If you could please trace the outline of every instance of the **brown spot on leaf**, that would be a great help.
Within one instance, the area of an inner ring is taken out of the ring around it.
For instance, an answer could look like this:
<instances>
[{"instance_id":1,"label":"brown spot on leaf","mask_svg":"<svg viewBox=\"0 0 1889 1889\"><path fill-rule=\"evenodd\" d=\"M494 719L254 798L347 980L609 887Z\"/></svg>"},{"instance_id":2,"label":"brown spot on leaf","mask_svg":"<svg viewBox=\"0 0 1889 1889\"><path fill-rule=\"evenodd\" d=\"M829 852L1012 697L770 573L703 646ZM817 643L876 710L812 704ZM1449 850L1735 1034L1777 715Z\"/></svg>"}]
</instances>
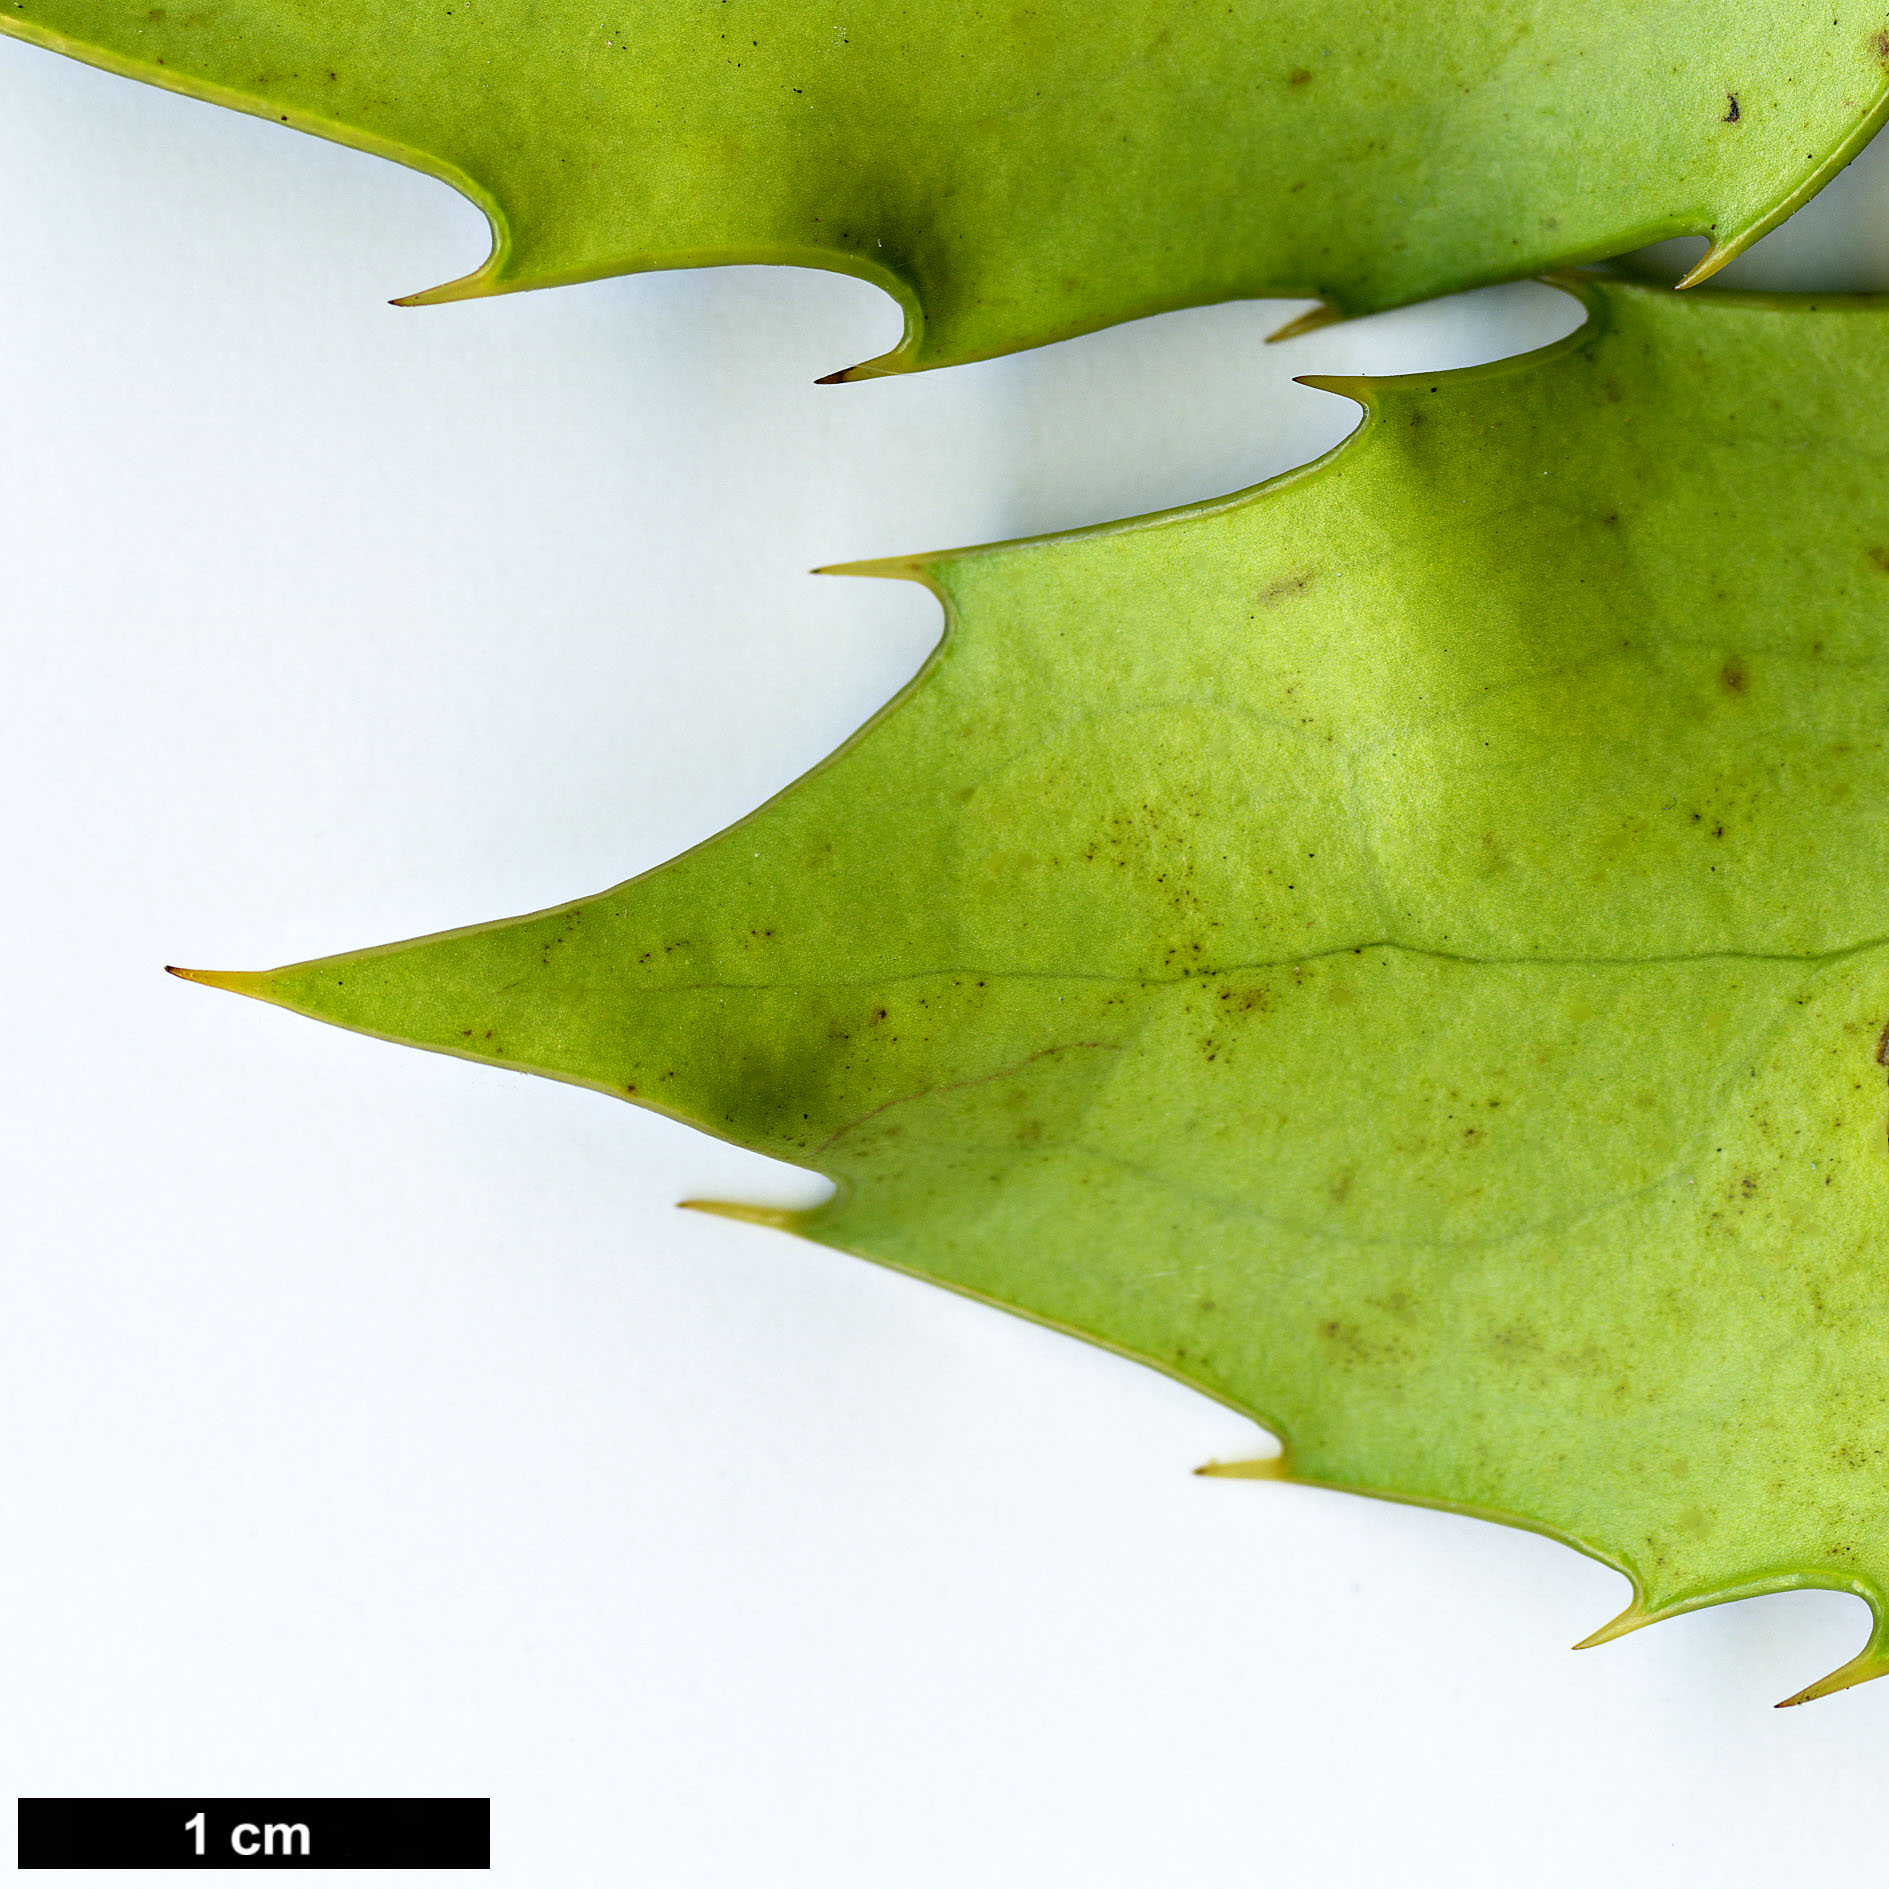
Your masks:
<instances>
[{"instance_id":1,"label":"brown spot on leaf","mask_svg":"<svg viewBox=\"0 0 1889 1889\"><path fill-rule=\"evenodd\" d=\"M1301 87L1309 83L1312 77L1312 73L1309 69L1301 67L1292 70L1288 76L1288 84L1295 88Z\"/></svg>"},{"instance_id":2,"label":"brown spot on leaf","mask_svg":"<svg viewBox=\"0 0 1889 1889\"><path fill-rule=\"evenodd\" d=\"M1238 1013L1245 1014L1258 1010L1262 1013L1270 1011L1272 1004L1271 992L1265 987L1259 986L1243 989L1226 988L1219 992L1219 1001L1232 1006Z\"/></svg>"},{"instance_id":3,"label":"brown spot on leaf","mask_svg":"<svg viewBox=\"0 0 1889 1889\"><path fill-rule=\"evenodd\" d=\"M1735 123L1739 122L1741 115L1739 103L1735 95L1727 94L1728 109L1722 118L1722 122L1729 123Z\"/></svg>"},{"instance_id":4,"label":"brown spot on leaf","mask_svg":"<svg viewBox=\"0 0 1889 1889\"><path fill-rule=\"evenodd\" d=\"M1749 688L1749 674L1741 658L1732 656L1727 658L1721 670L1719 679L1722 687L1729 693L1741 696Z\"/></svg>"},{"instance_id":5,"label":"brown spot on leaf","mask_svg":"<svg viewBox=\"0 0 1889 1889\"><path fill-rule=\"evenodd\" d=\"M1886 1023L1878 1039L1874 1058L1879 1065L1889 1067L1889 1023ZM1889 1133L1886 1133L1886 1141L1889 1141Z\"/></svg>"},{"instance_id":6,"label":"brown spot on leaf","mask_svg":"<svg viewBox=\"0 0 1889 1889\"><path fill-rule=\"evenodd\" d=\"M1261 605L1274 604L1307 589L1314 580L1316 571L1306 570L1278 580L1256 594L1255 602Z\"/></svg>"}]
</instances>

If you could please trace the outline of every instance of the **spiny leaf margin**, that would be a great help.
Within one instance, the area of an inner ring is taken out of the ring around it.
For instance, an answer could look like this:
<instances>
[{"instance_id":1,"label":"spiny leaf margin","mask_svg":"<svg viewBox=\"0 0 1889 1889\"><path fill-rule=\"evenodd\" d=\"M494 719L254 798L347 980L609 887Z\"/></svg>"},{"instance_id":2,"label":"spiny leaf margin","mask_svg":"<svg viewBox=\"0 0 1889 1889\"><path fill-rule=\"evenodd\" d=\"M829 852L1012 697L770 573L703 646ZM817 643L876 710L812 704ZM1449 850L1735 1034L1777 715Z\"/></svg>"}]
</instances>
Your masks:
<instances>
[{"instance_id":1,"label":"spiny leaf margin","mask_svg":"<svg viewBox=\"0 0 1889 1889\"><path fill-rule=\"evenodd\" d=\"M1791 1703L1889 1669L1880 1465L1889 1446L1882 1312L1889 1182L1880 1045L1888 1012L1889 492L1874 388L1889 374L1889 305L1872 298L1687 297L1586 279L1584 328L1537 354L1462 372L1343 385L1367 404L1361 428L1323 461L1246 494L1125 525L864 568L924 580L946 603L947 636L909 688L834 757L729 831L613 892L526 918L216 982L360 1031L591 1085L833 1177L835 1201L811 1215L746 1212L1134 1356L1253 1416L1287 1446L1260 1472L1450 1509L1545 1532L1625 1573L1635 1598L1595 1640L1724 1599L1814 1585L1860 1594L1877 1619L1864 1653Z\"/></svg>"},{"instance_id":2,"label":"spiny leaf margin","mask_svg":"<svg viewBox=\"0 0 1889 1889\"><path fill-rule=\"evenodd\" d=\"M652 269L746 262L812 265L872 280L902 306L904 339L851 377L979 359L1167 309L1247 296L1315 296L1324 320L1605 257L1666 236L1707 234L1713 245L1695 280L1772 228L1847 163L1889 112L1889 38L1880 9L1863 1L1453 0L1370 10L1330 0L1230 0L1225 6L1065 0L1010 11L869 0L840 25L797 0L671 0L601 12L587 0L456 0L417 11L389 0L232 0L153 7L131 0L7 0L0 31L114 71L359 147L439 176L481 206L494 232L489 260L470 276L409 300L437 301Z\"/></svg>"}]
</instances>

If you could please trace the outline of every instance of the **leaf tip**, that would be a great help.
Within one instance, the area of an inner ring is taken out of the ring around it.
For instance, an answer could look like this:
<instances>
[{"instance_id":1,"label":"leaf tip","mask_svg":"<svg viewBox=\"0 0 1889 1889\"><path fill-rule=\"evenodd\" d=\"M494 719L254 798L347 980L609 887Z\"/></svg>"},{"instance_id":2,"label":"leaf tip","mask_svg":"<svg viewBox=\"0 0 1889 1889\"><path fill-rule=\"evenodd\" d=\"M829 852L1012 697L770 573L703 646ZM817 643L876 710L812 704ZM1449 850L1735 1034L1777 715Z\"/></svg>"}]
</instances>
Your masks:
<instances>
[{"instance_id":1,"label":"leaf tip","mask_svg":"<svg viewBox=\"0 0 1889 1889\"><path fill-rule=\"evenodd\" d=\"M1289 320L1266 337L1268 344L1285 342L1346 320L1346 311L1334 301L1322 298L1311 308Z\"/></svg>"},{"instance_id":2,"label":"leaf tip","mask_svg":"<svg viewBox=\"0 0 1889 1889\"><path fill-rule=\"evenodd\" d=\"M1676 291L1687 290L1714 275L1737 256L1741 246L1715 241L1694 268L1674 285Z\"/></svg>"},{"instance_id":3,"label":"leaf tip","mask_svg":"<svg viewBox=\"0 0 1889 1889\"><path fill-rule=\"evenodd\" d=\"M499 280L499 257L504 246L501 242L482 266L468 274L429 288L390 299L390 306L408 308L437 306L464 300L481 298L501 291Z\"/></svg>"},{"instance_id":4,"label":"leaf tip","mask_svg":"<svg viewBox=\"0 0 1889 1889\"><path fill-rule=\"evenodd\" d=\"M919 556L894 556L886 558L853 561L812 568L811 574L823 576L864 577L905 580L929 585L930 558Z\"/></svg>"},{"instance_id":5,"label":"leaf tip","mask_svg":"<svg viewBox=\"0 0 1889 1889\"><path fill-rule=\"evenodd\" d=\"M1295 384L1338 395L1368 407L1370 403L1370 391L1373 383L1370 377L1354 375L1313 375L1294 376Z\"/></svg>"},{"instance_id":6,"label":"leaf tip","mask_svg":"<svg viewBox=\"0 0 1889 1889\"><path fill-rule=\"evenodd\" d=\"M1659 1616L1645 1606L1642 1596L1636 1592L1627 1607L1592 1633L1575 1643L1572 1650L1587 1650L1608 1643L1655 1621Z\"/></svg>"},{"instance_id":7,"label":"leaf tip","mask_svg":"<svg viewBox=\"0 0 1889 1889\"><path fill-rule=\"evenodd\" d=\"M1291 1480L1286 1453L1282 1450L1275 1454L1257 1458L1226 1462L1213 1459L1195 1469L1193 1473L1198 1476L1234 1479L1282 1481Z\"/></svg>"},{"instance_id":8,"label":"leaf tip","mask_svg":"<svg viewBox=\"0 0 1889 1889\"><path fill-rule=\"evenodd\" d=\"M269 978L267 973L212 971L168 965L163 968L171 975L187 981L245 996L267 999Z\"/></svg>"},{"instance_id":9,"label":"leaf tip","mask_svg":"<svg viewBox=\"0 0 1889 1889\"><path fill-rule=\"evenodd\" d=\"M818 386L845 385L908 373L919 364L915 359L910 333L896 348L883 355L816 377L814 384Z\"/></svg>"},{"instance_id":10,"label":"leaf tip","mask_svg":"<svg viewBox=\"0 0 1889 1889\"><path fill-rule=\"evenodd\" d=\"M1862 1652L1820 1680L1777 1703L1776 1709L1783 1709L1808 1703L1889 1674L1889 1647L1884 1646L1884 1629L1879 1625Z\"/></svg>"},{"instance_id":11,"label":"leaf tip","mask_svg":"<svg viewBox=\"0 0 1889 1889\"><path fill-rule=\"evenodd\" d=\"M777 1208L744 1203L691 1198L676 1203L682 1209L793 1233L812 1216L803 1209Z\"/></svg>"}]
</instances>

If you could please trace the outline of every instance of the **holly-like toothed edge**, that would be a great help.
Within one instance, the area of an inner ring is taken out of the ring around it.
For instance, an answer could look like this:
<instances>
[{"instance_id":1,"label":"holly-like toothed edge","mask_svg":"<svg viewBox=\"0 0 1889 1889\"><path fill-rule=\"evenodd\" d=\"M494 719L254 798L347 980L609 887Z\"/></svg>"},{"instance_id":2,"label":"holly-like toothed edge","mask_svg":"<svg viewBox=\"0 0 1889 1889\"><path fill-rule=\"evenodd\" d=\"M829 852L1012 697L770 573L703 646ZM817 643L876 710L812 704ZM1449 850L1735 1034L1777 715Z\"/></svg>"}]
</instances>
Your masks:
<instances>
[{"instance_id":1,"label":"holly-like toothed edge","mask_svg":"<svg viewBox=\"0 0 1889 1889\"><path fill-rule=\"evenodd\" d=\"M684 269L763 264L804 267L852 276L881 290L899 307L904 323L898 343L882 354L816 378L815 385L841 385L996 357L1016 349L925 359L926 315L916 287L879 263L841 251L779 247L763 253L753 249L630 254L609 258L573 271L516 277L508 274L515 249L511 220L501 200L468 171L416 148L298 108L276 110L272 101L167 68L123 57L28 20L0 16L0 32L120 77L233 110L368 153L436 178L473 203L487 220L491 247L480 266L444 284L391 298L394 307L421 308L543 288L564 287L626 275ZM1325 298L1268 338L1280 341L1350 317L1355 313ZM1018 348L1047 345L1126 321L1195 305L1184 301L1154 305L1019 344ZM1275 289L1263 299L1287 298L1291 291Z\"/></svg>"},{"instance_id":2,"label":"holly-like toothed edge","mask_svg":"<svg viewBox=\"0 0 1889 1889\"><path fill-rule=\"evenodd\" d=\"M1803 1704L1889 1674L1889 1600L1874 1584L1859 1578L1843 1578L1824 1573L1784 1569L1696 1593L1679 1596L1652 1608L1645 1603L1643 1586L1633 1575L1634 1595L1626 1609L1577 1644L1575 1651L1603 1645L1638 1629L1694 1611L1734 1601L1799 1590L1814 1589L1851 1593L1864 1601L1872 1613L1872 1630L1864 1647L1855 1657L1813 1684L1776 1703L1779 1709Z\"/></svg>"},{"instance_id":3,"label":"holly-like toothed edge","mask_svg":"<svg viewBox=\"0 0 1889 1889\"><path fill-rule=\"evenodd\" d=\"M1871 1635L1857 1655L1816 1682L1777 1702L1777 1709L1802 1705L1889 1674L1889 1597L1869 1581L1787 1568L1675 1597L1657 1606L1647 1605L1645 1585L1635 1570L1599 1547L1531 1517L1491 1510L1472 1504L1296 1474L1292 1467L1290 1442L1282 1436L1278 1454L1225 1462L1214 1459L1194 1470L1195 1475L1220 1479L1289 1483L1431 1509L1535 1533L1571 1549L1624 1576L1633 1590L1626 1608L1573 1646L1573 1650L1588 1650L1613 1642L1636 1630L1713 1606L1787 1592L1816 1589L1854 1594L1865 1602L1871 1613Z\"/></svg>"},{"instance_id":4,"label":"holly-like toothed edge","mask_svg":"<svg viewBox=\"0 0 1889 1889\"><path fill-rule=\"evenodd\" d=\"M513 244L509 218L496 197L468 172L423 150L296 107L279 111L270 100L155 64L127 58L31 21L0 15L0 33L120 77L278 124L402 165L443 182L475 205L487 220L492 247L480 268L455 282L393 300L397 306L415 306L498 292L497 280L510 258ZM540 286L536 282L506 286Z\"/></svg>"},{"instance_id":5,"label":"holly-like toothed edge","mask_svg":"<svg viewBox=\"0 0 1889 1889\"><path fill-rule=\"evenodd\" d=\"M1674 287L1682 291L1703 283L1785 221L1844 170L1889 120L1889 87L1885 87L1871 103L1852 129L1819 166L1773 206L1736 231L1721 236L1716 226L1694 234L1703 234L1710 244L1706 254ZM1878 45L1884 44L1884 36L1878 35ZM1782 1703L1800 1703L1800 1698Z\"/></svg>"},{"instance_id":6,"label":"holly-like toothed edge","mask_svg":"<svg viewBox=\"0 0 1889 1889\"><path fill-rule=\"evenodd\" d=\"M471 173L424 150L300 108L277 109L274 101L159 65L124 57L28 20L0 14L0 33L119 77L252 116L376 156L438 179L472 203L486 219L491 244L484 262L465 275L430 288L390 298L395 307L420 308L544 288L564 287L626 275L686 269L764 264L813 268L863 279L889 296L901 309L905 325L898 344L882 356L819 378L817 384L836 384L953 363L920 361L925 317L914 288L882 264L841 251L777 246L762 254L757 248L637 253L606 258L576 270L515 276L508 273L516 249L510 216L500 199Z\"/></svg>"},{"instance_id":7,"label":"holly-like toothed edge","mask_svg":"<svg viewBox=\"0 0 1889 1889\"><path fill-rule=\"evenodd\" d=\"M1540 1534L1624 1576L1633 1593L1624 1611L1576 1644L1577 1650L1598 1647L1644 1626L1722 1603L1811 1588L1855 1594L1871 1608L1872 1631L1858 1655L1777 1705L1796 1706L1889 1674L1889 1596L1866 1579L1783 1566L1650 1604L1647 1585L1633 1565L1604 1548L1534 1517L1435 1496L1300 1475L1294 1468L1290 1434L1266 1413L1228 1402L1230 1407L1279 1439L1278 1454L1231 1462L1208 1462L1193 1473L1210 1478L1299 1484L1426 1508ZM1299 383L1354 401L1364 409L1358 427L1323 456L1256 486L1217 500L1178 506L1167 512L1027 540L819 567L818 574L916 581L937 596L947 616L940 649L953 633L956 610L937 573L954 561L985 551L1100 537L1245 505L1263 492L1328 474L1338 460L1357 451L1399 389L1504 376L1591 342L1609 318L1609 296L1666 293L1584 272L1564 272L1541 278L1579 299L1588 317L1578 328L1532 353L1434 375L1299 377ZM874 1253L859 1251L820 1231L844 1205L850 1189L842 1182L834 1198L809 1209L696 1199L679 1202L680 1207L811 1239L899 1271L911 1270ZM212 972L166 966L175 976L334 1022L281 995L277 980L306 965L289 965L272 972ZM622 1090L569 1075L347 1023L344 1027L394 1042L591 1086L622 1100ZM1070 1329L1020 1306L914 1272L914 1276L1059 1331ZM886 716L896 712L925 671L843 743L840 752L867 738ZM1176 1377L1171 1363L1120 1348L1085 1331L1069 1334ZM713 1135L718 1128L640 1092L635 1102ZM346 954L350 958L374 957L459 934L447 933ZM502 920L462 929L474 933L521 921ZM1205 1395L1217 1394L1187 1377L1179 1378Z\"/></svg>"},{"instance_id":8,"label":"holly-like toothed edge","mask_svg":"<svg viewBox=\"0 0 1889 1889\"><path fill-rule=\"evenodd\" d=\"M481 266L445 284L394 298L396 306L421 307L539 288L559 287L624 275L703 267L761 264L815 268L864 280L886 293L901 309L904 329L896 346L880 355L818 378L818 385L842 384L970 362L1042 346L1148 316L1203 305L1195 299L1159 299L978 351L930 353L927 317L917 286L881 263L843 250L778 244L709 250L642 250L601 258L572 270L511 274L515 251L511 217L492 189L448 159L350 124L164 66L128 57L9 13L0 15L0 33L119 76L264 119L395 162L444 182L475 205L487 219L492 245ZM1642 229L1605 249L1568 256L1557 268L1578 269L1660 240L1691 234L1708 239L1708 252L1676 286L1685 290L1705 281L1796 211L1854 159L1889 116L1889 83L1885 83L1832 151L1772 206L1729 233L1717 225ZM1401 303L1353 307L1319 283L1254 282L1230 299L1313 299L1313 305L1267 337L1280 342ZM1521 278L1493 273L1432 292L1455 293Z\"/></svg>"}]
</instances>

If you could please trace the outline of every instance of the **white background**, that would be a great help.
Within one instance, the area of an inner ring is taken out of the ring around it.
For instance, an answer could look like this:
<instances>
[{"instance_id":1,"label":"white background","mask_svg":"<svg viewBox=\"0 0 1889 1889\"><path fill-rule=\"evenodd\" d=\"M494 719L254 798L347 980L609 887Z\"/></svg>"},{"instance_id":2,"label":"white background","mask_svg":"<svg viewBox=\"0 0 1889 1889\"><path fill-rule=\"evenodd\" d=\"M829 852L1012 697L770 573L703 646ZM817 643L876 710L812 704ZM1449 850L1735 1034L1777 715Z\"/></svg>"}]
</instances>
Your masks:
<instances>
[{"instance_id":1,"label":"white background","mask_svg":"<svg viewBox=\"0 0 1889 1889\"><path fill-rule=\"evenodd\" d=\"M674 1212L688 1194L799 1202L821 1184L586 1092L388 1048L163 977L165 961L250 968L529 909L610 885L723 826L818 759L909 676L938 632L936 606L914 586L814 579L807 566L1081 524L1223 492L1300 463L1350 430L1356 410L1290 375L1447 367L1532 347L1573 325L1574 304L1543 286L1490 292L1263 347L1290 304L1179 313L1000 363L835 389L812 380L893 342L894 308L852 280L761 268L653 276L424 311L386 303L477 264L483 221L446 188L375 160L0 41L0 612L0 984L5 1000L0 1123L0 1794L491 1794L499 1876L515 1884L860 1889L1077 1884L1773 1884L1878 1869L1889 1683L1785 1714L1769 1707L1862 1643L1860 1603L1808 1594L1715 1609L1577 1657L1565 1649L1624 1603L1619 1577L1527 1534L1310 1489L1195 1480L1193 1465L1260 1445L1249 1425L1152 1372L783 1235ZM1833 289L1889 282L1889 152L1864 162L1745 269L1746 278Z\"/></svg>"}]
</instances>

